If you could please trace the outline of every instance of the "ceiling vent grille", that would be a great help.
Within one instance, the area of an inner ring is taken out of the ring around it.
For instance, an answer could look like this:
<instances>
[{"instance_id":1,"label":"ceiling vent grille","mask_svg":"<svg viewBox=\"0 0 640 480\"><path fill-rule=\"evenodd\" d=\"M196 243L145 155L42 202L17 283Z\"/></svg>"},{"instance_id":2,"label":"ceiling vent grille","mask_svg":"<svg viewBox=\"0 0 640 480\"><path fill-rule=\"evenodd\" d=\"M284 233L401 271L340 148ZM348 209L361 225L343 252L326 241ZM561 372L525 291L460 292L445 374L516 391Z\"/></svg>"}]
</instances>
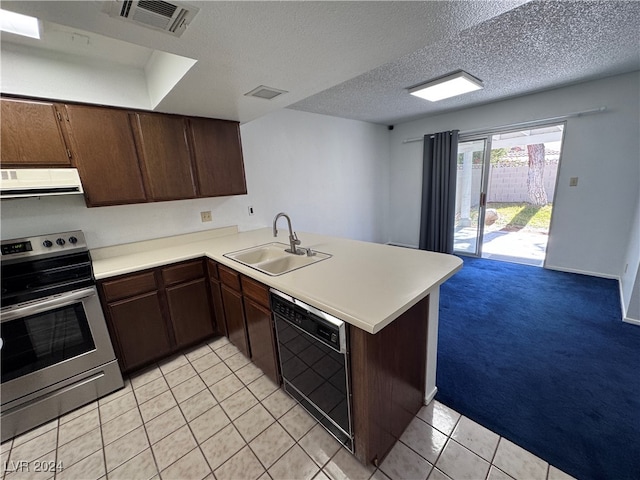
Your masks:
<instances>
[{"instance_id":1,"label":"ceiling vent grille","mask_svg":"<svg viewBox=\"0 0 640 480\"><path fill-rule=\"evenodd\" d=\"M277 89L273 88L262 85L245 94L245 96L250 96L270 100L280 95L289 92L282 90Z\"/></svg>"},{"instance_id":2,"label":"ceiling vent grille","mask_svg":"<svg viewBox=\"0 0 640 480\"><path fill-rule=\"evenodd\" d=\"M116 0L109 3L107 12L113 17L118 18L150 28L163 31L177 36L181 36L195 16L199 12L199 8L179 2L168 2L160 0Z\"/></svg>"}]
</instances>

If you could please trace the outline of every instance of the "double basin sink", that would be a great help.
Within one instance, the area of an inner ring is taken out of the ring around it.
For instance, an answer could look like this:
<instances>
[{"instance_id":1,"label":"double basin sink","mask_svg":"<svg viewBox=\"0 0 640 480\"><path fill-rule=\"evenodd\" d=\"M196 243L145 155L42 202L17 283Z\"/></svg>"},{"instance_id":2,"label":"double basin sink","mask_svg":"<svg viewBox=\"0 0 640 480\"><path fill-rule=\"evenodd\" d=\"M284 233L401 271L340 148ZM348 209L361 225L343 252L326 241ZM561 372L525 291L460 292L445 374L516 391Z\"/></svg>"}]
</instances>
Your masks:
<instances>
[{"instance_id":1,"label":"double basin sink","mask_svg":"<svg viewBox=\"0 0 640 480\"><path fill-rule=\"evenodd\" d=\"M274 242L224 254L224 256L242 264L255 269L270 276L278 276L300 268L308 266L331 257L330 254L315 251L309 256L306 249L301 249L304 253L303 255L293 254L285 251L290 245L278 242Z\"/></svg>"}]
</instances>

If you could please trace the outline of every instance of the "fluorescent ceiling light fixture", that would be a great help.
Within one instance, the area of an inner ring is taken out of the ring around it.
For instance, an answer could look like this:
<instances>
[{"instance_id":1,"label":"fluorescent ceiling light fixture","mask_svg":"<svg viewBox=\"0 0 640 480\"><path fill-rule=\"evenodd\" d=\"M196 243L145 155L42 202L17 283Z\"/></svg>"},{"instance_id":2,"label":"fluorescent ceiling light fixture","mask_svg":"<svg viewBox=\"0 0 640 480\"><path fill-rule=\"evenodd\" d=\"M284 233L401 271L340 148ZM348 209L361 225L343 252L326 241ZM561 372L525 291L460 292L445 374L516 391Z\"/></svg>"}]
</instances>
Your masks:
<instances>
[{"instance_id":1,"label":"fluorescent ceiling light fixture","mask_svg":"<svg viewBox=\"0 0 640 480\"><path fill-rule=\"evenodd\" d=\"M39 20L36 18L1 9L0 10L0 30L11 33L32 38L40 39L40 35Z\"/></svg>"},{"instance_id":2,"label":"fluorescent ceiling light fixture","mask_svg":"<svg viewBox=\"0 0 640 480\"><path fill-rule=\"evenodd\" d=\"M458 71L453 73L414 87L409 88L409 93L432 102L441 100L466 93L478 90L483 88L482 82L478 79L463 71Z\"/></svg>"}]
</instances>

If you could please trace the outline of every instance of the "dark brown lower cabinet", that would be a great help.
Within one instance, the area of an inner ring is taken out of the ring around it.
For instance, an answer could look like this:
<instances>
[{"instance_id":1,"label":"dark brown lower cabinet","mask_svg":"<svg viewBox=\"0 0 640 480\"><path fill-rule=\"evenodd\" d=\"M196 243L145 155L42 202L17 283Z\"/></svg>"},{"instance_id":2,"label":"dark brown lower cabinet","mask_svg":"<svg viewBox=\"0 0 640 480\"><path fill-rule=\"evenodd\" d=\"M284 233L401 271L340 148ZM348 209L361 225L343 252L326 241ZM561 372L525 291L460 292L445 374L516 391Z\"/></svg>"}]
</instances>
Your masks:
<instances>
[{"instance_id":1,"label":"dark brown lower cabinet","mask_svg":"<svg viewBox=\"0 0 640 480\"><path fill-rule=\"evenodd\" d=\"M212 260L208 260L208 269L211 298L212 307L216 321L216 334L226 336L228 335L222 297L221 283L219 279L218 268L218 264Z\"/></svg>"},{"instance_id":2,"label":"dark brown lower cabinet","mask_svg":"<svg viewBox=\"0 0 640 480\"><path fill-rule=\"evenodd\" d=\"M221 288L224 311L227 327L229 341L239 349L246 357L251 358L249 343L247 336L247 331L245 325L245 313L242 293L234 290L224 283Z\"/></svg>"},{"instance_id":3,"label":"dark brown lower cabinet","mask_svg":"<svg viewBox=\"0 0 640 480\"><path fill-rule=\"evenodd\" d=\"M251 360L257 366L272 380L277 384L281 384L275 335L275 327L270 308L269 287L246 276L241 275L240 280L244 301L246 325L251 353Z\"/></svg>"},{"instance_id":4,"label":"dark brown lower cabinet","mask_svg":"<svg viewBox=\"0 0 640 480\"><path fill-rule=\"evenodd\" d=\"M355 442L355 455L364 464L372 463L378 465L384 458L422 406L424 401L428 315L429 298L427 297L414 306L375 335L354 327L350 328L350 336L353 414Z\"/></svg>"},{"instance_id":5,"label":"dark brown lower cabinet","mask_svg":"<svg viewBox=\"0 0 640 480\"><path fill-rule=\"evenodd\" d=\"M203 278L167 288L166 292L169 310L177 345L179 347L191 344L203 338L213 335L214 330L208 298L206 279Z\"/></svg>"},{"instance_id":6,"label":"dark brown lower cabinet","mask_svg":"<svg viewBox=\"0 0 640 480\"><path fill-rule=\"evenodd\" d=\"M186 346L191 345L214 335L216 322L210 304L210 296L205 267L203 258L99 281L98 288L104 309L107 322L122 371L127 372L135 370L160 359Z\"/></svg>"},{"instance_id":7,"label":"dark brown lower cabinet","mask_svg":"<svg viewBox=\"0 0 640 480\"><path fill-rule=\"evenodd\" d=\"M251 360L257 366L276 384L280 383L278 366L271 310L245 297L245 310L249 340L251 347Z\"/></svg>"},{"instance_id":8,"label":"dark brown lower cabinet","mask_svg":"<svg viewBox=\"0 0 640 480\"><path fill-rule=\"evenodd\" d=\"M161 307L161 303L158 292L154 291L108 304L107 314L112 332L115 336L114 346L118 355L120 366L123 371L130 371L166 356L171 350L170 338Z\"/></svg>"}]
</instances>

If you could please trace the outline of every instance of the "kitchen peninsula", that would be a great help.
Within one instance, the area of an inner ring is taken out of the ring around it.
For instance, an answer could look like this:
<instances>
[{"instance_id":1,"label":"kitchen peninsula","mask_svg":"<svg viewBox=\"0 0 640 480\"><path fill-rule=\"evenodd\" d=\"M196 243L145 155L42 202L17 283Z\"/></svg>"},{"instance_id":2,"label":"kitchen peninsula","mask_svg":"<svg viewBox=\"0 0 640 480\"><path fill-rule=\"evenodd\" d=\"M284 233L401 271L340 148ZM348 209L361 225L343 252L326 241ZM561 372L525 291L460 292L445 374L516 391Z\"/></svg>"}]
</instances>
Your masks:
<instances>
[{"instance_id":1,"label":"kitchen peninsula","mask_svg":"<svg viewBox=\"0 0 640 480\"><path fill-rule=\"evenodd\" d=\"M236 272L241 276L275 289L346 322L350 327L350 357L352 384L352 411L355 441L355 454L361 462L378 464L388 452L418 409L432 399L436 392L435 380L437 343L439 286L461 268L463 262L455 256L300 232L301 247L328 254L330 258L279 276L270 276L226 257L227 253L280 240L274 239L270 228L240 232L234 226L171 237L91 250L96 279L105 282L120 276L204 257L216 262L222 269Z\"/></svg>"}]
</instances>

